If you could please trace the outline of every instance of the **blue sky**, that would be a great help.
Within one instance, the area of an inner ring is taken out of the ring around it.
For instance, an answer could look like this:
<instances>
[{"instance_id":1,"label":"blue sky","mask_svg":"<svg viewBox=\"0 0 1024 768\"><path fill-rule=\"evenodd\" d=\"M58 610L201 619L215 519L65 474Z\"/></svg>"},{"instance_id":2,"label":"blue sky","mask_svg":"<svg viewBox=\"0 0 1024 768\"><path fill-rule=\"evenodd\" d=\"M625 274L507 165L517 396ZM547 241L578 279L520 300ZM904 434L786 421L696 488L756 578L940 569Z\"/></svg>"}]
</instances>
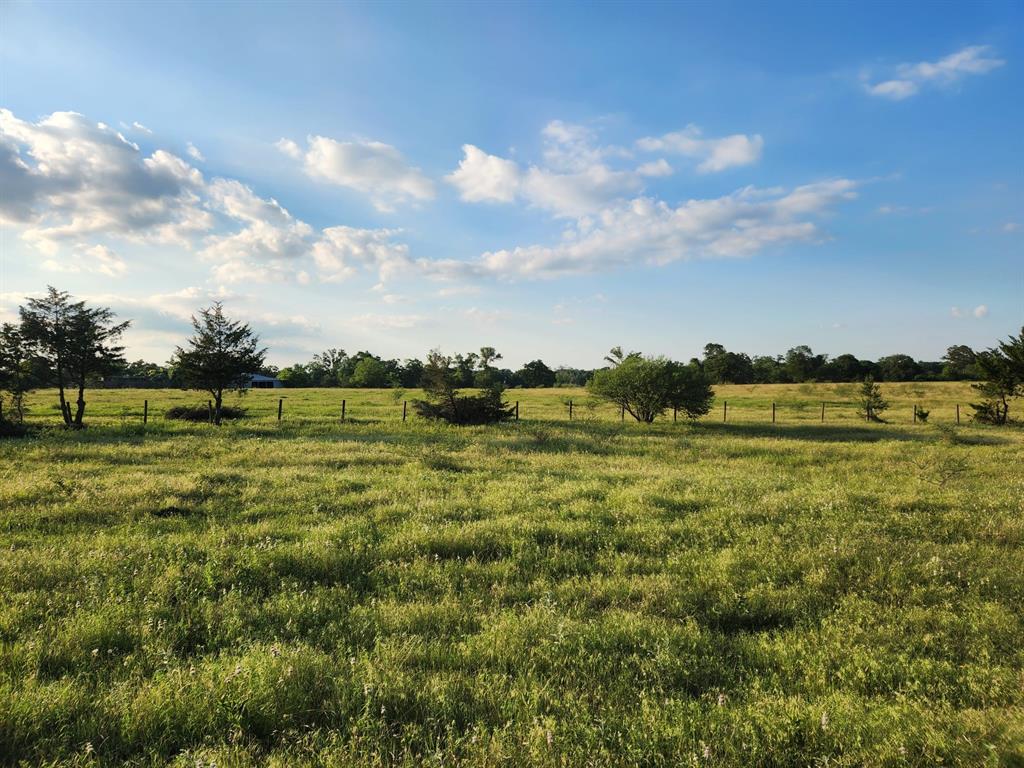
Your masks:
<instances>
[{"instance_id":1,"label":"blue sky","mask_svg":"<svg viewBox=\"0 0 1024 768\"><path fill-rule=\"evenodd\" d=\"M612 344L689 359L709 340L752 354L778 353L802 343L822 352L872 357L899 352L936 360L954 342L986 347L1024 323L1024 76L1024 6L1018 3L912 4L209 4L61 4L4 2L0 15L0 316L11 316L22 298L53 283L134 319L128 355L162 362L187 332L189 314L217 297L262 333L277 364L295 362L331 345L402 357L496 345L511 366L540 356L550 364L594 366Z\"/></svg>"}]
</instances>

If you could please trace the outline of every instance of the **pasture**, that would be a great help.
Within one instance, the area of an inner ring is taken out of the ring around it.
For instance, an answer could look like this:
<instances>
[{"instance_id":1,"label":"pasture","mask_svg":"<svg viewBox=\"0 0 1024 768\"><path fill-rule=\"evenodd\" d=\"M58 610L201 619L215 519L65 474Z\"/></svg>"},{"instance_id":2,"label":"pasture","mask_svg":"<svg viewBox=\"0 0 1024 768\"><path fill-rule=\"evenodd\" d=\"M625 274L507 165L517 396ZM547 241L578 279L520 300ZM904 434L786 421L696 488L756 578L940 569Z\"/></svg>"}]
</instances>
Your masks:
<instances>
[{"instance_id":1,"label":"pasture","mask_svg":"<svg viewBox=\"0 0 1024 768\"><path fill-rule=\"evenodd\" d=\"M457 428L401 418L403 402L416 394L374 390L258 390L241 399L250 416L220 428L163 420L166 407L206 402L202 394L159 390L90 390L85 432L48 431L0 446L0 763L33 765L640 766L989 766L1024 765L1024 431L970 426L968 384L883 384L890 424L866 424L856 415L856 384L717 387L717 406L699 422L622 423L615 408L591 404L584 390L509 390L523 420L498 426ZM56 424L55 395L32 396L30 422ZM912 423L914 404L930 411L929 424ZM149 399L149 424L141 425L142 400Z\"/></svg>"}]
</instances>

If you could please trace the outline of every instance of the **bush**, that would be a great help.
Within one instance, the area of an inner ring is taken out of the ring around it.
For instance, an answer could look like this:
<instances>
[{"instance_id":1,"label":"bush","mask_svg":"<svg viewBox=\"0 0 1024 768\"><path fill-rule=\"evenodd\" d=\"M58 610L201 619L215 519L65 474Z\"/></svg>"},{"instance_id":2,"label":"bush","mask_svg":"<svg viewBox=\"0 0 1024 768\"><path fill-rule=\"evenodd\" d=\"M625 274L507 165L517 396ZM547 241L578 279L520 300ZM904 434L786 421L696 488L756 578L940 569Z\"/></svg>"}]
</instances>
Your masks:
<instances>
[{"instance_id":1,"label":"bush","mask_svg":"<svg viewBox=\"0 0 1024 768\"><path fill-rule=\"evenodd\" d=\"M0 417L0 439L5 438L18 438L27 436L29 433L29 429L24 423L14 422Z\"/></svg>"},{"instance_id":2,"label":"bush","mask_svg":"<svg viewBox=\"0 0 1024 768\"><path fill-rule=\"evenodd\" d=\"M709 412L714 395L708 379L699 368L675 362L662 357L646 358L635 352L610 360L614 366L596 372L588 385L589 390L597 397L615 404L641 422L650 423L670 408L677 409L693 420Z\"/></svg>"},{"instance_id":3,"label":"bush","mask_svg":"<svg viewBox=\"0 0 1024 768\"><path fill-rule=\"evenodd\" d=\"M194 422L210 422L210 408L206 405L199 406L174 406L166 411L165 418L172 420L180 420ZM246 409L238 407L222 406L220 413L221 419L238 419L244 417L246 413Z\"/></svg>"},{"instance_id":4,"label":"bush","mask_svg":"<svg viewBox=\"0 0 1024 768\"><path fill-rule=\"evenodd\" d=\"M476 395L466 395L456 394L435 402L419 400L413 401L413 407L420 416L433 420L442 420L452 424L463 425L474 425L495 423L514 419L514 410L503 401L500 391L488 390Z\"/></svg>"}]
</instances>

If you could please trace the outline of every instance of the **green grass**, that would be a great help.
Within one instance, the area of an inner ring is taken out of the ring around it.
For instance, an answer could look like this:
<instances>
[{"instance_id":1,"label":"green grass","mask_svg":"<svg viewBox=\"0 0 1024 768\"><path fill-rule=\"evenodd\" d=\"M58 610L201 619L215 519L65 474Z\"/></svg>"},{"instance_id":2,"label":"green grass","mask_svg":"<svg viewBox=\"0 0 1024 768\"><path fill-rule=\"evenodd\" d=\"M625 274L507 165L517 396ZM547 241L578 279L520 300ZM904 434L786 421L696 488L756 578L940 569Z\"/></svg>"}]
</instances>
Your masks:
<instances>
[{"instance_id":1,"label":"green grass","mask_svg":"<svg viewBox=\"0 0 1024 768\"><path fill-rule=\"evenodd\" d=\"M620 424L613 408L582 409L570 424L562 398L585 401L584 391L516 391L524 421L497 427L451 428L401 418L401 405L386 391L295 390L254 392L242 401L251 417L221 428L162 420L166 406L206 400L193 392L90 391L86 429L0 443L0 763L79 765L688 765L707 766L1024 765L1024 432L967 426L951 428L955 405L972 399L968 385L884 385L893 424L860 423L850 386L722 387L730 422L717 410L699 423ZM32 421L54 424L50 392L32 398ZM913 402L931 410L931 425L911 424ZM150 400L151 422L141 426L142 399ZM277 397L286 396L283 422L276 423ZM342 396L351 420L338 424Z\"/></svg>"}]
</instances>

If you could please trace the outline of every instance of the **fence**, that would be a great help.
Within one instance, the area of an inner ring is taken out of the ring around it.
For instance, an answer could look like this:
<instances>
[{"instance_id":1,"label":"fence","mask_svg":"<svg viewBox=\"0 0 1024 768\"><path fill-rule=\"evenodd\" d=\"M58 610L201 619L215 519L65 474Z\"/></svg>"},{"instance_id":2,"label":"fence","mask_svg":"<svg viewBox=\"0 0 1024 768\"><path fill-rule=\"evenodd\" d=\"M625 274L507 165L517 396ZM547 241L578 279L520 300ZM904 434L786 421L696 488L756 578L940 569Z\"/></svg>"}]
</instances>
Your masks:
<instances>
[{"instance_id":1,"label":"fence","mask_svg":"<svg viewBox=\"0 0 1024 768\"><path fill-rule=\"evenodd\" d=\"M331 423L406 422L420 418L410 406L410 398L385 390L296 390L281 396L281 390L253 391L237 402L232 398L231 405L241 405L247 412L247 421L286 423ZM779 400L738 394L734 389L727 397L720 397L714 409L699 421L738 424L765 424L788 425L867 423L873 421L872 414L866 414L855 401L848 399L833 400L790 397ZM634 421L631 412L619 404L602 403L585 395L565 397L559 390L513 390L524 399L508 399L515 421ZM197 405L195 393L172 390L161 391L114 389L88 392L86 418L95 423L112 420L149 424L155 419L163 420L165 410L174 405ZM960 403L942 397L940 392L935 398L923 401L896 398L883 416L888 423L906 425L938 422L960 424L962 420ZM52 393L34 393L29 406L32 421L45 421L55 399ZM677 409L668 409L657 421L675 423L689 419ZM205 410L212 414L212 403L204 398Z\"/></svg>"}]
</instances>

